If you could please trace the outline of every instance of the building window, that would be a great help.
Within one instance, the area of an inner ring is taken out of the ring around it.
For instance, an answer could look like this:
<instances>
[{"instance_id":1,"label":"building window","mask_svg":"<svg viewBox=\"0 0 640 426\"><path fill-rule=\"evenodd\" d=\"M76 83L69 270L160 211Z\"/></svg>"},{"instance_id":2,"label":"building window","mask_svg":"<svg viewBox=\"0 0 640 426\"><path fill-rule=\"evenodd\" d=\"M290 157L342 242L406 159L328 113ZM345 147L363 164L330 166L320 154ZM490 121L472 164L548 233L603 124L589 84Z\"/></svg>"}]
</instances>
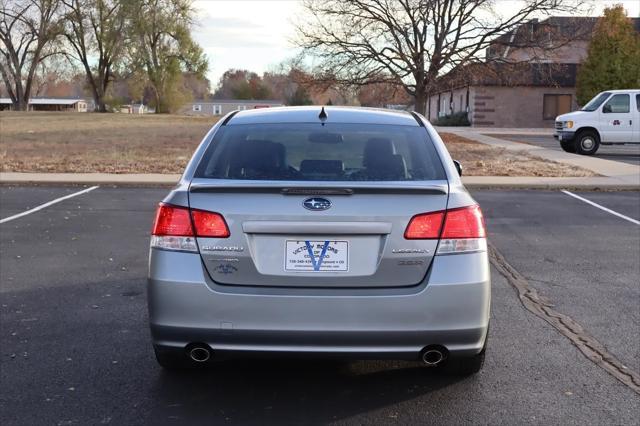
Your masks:
<instances>
[{"instance_id":1,"label":"building window","mask_svg":"<svg viewBox=\"0 0 640 426\"><path fill-rule=\"evenodd\" d=\"M543 119L548 120L553 120L559 115L570 112L571 110L572 96L565 94L544 94L543 101Z\"/></svg>"},{"instance_id":2,"label":"building window","mask_svg":"<svg viewBox=\"0 0 640 426\"><path fill-rule=\"evenodd\" d=\"M193 111L196 112L200 112L202 110L202 106L199 104L194 104L193 107Z\"/></svg>"},{"instance_id":3,"label":"building window","mask_svg":"<svg viewBox=\"0 0 640 426\"><path fill-rule=\"evenodd\" d=\"M609 99L606 103L602 109L603 113L630 113L630 96L627 94L616 94Z\"/></svg>"},{"instance_id":4,"label":"building window","mask_svg":"<svg viewBox=\"0 0 640 426\"><path fill-rule=\"evenodd\" d=\"M242 111L247 109L246 105L238 105L237 110Z\"/></svg>"},{"instance_id":5,"label":"building window","mask_svg":"<svg viewBox=\"0 0 640 426\"><path fill-rule=\"evenodd\" d=\"M222 113L222 106L220 105L213 105L213 115L221 115Z\"/></svg>"}]
</instances>

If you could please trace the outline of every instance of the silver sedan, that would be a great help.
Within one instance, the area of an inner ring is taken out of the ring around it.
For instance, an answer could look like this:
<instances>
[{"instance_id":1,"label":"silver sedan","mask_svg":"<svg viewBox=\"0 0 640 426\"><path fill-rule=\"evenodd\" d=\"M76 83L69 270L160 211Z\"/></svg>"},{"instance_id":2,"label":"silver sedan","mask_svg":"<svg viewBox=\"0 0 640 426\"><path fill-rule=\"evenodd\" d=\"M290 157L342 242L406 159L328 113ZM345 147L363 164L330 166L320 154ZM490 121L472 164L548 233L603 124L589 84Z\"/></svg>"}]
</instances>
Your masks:
<instances>
[{"instance_id":1,"label":"silver sedan","mask_svg":"<svg viewBox=\"0 0 640 426\"><path fill-rule=\"evenodd\" d=\"M419 114L360 108L287 107L234 112L221 119L207 134L188 165L177 187L159 204L152 232L148 283L150 324L157 361L165 368L196 366L233 356L300 355L419 360L427 366L461 374L474 374L481 369L486 351L490 306L490 282L485 227L481 210L460 182L460 169L431 125Z\"/></svg>"}]
</instances>

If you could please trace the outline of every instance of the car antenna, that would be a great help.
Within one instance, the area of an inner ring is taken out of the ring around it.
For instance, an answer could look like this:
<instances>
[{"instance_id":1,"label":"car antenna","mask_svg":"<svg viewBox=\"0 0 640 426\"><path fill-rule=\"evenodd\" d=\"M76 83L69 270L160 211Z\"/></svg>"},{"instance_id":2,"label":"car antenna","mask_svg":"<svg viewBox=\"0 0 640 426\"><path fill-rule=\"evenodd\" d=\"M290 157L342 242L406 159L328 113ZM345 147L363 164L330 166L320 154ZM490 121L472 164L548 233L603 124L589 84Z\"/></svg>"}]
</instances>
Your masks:
<instances>
[{"instance_id":1,"label":"car antenna","mask_svg":"<svg viewBox=\"0 0 640 426\"><path fill-rule=\"evenodd\" d=\"M318 117L323 123L327 118L328 116L325 110L324 106L323 105L320 113ZM324 123L323 124L324 126Z\"/></svg>"}]
</instances>

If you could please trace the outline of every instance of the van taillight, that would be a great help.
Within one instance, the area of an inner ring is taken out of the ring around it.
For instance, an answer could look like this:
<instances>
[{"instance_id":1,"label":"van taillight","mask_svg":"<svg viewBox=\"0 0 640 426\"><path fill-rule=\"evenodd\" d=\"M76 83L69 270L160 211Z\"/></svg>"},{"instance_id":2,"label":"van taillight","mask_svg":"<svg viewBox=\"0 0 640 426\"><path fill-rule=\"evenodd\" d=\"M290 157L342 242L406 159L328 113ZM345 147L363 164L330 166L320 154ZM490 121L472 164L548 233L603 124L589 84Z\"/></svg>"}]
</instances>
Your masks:
<instances>
[{"instance_id":1,"label":"van taillight","mask_svg":"<svg viewBox=\"0 0 640 426\"><path fill-rule=\"evenodd\" d=\"M405 232L405 239L440 239L438 246L437 254L450 254L467 252L486 251L486 231L482 212L478 205L471 206L443 211L421 214L414 216L409 223Z\"/></svg>"},{"instance_id":2,"label":"van taillight","mask_svg":"<svg viewBox=\"0 0 640 426\"><path fill-rule=\"evenodd\" d=\"M197 252L195 237L226 238L230 235L229 230L224 219L221 214L199 210L191 210L187 208L163 204L159 204L152 230L151 246L159 249Z\"/></svg>"}]
</instances>

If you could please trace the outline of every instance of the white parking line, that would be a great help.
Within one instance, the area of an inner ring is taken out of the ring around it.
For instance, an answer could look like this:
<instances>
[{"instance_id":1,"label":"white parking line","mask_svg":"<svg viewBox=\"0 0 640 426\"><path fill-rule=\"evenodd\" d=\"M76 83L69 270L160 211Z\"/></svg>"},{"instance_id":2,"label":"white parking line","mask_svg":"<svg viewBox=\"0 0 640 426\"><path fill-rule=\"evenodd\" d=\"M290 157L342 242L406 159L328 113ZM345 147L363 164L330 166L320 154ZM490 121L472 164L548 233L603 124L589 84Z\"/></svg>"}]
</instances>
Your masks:
<instances>
[{"instance_id":1,"label":"white parking line","mask_svg":"<svg viewBox=\"0 0 640 426\"><path fill-rule=\"evenodd\" d=\"M99 186L95 186L58 198L33 208L20 213L0 220L0 224L19 218L38 211L55 204L73 197L87 193L95 189L99 188Z\"/></svg>"},{"instance_id":2,"label":"white parking line","mask_svg":"<svg viewBox=\"0 0 640 426\"><path fill-rule=\"evenodd\" d=\"M619 213L589 200L563 189L562 192L568 195L584 202L611 214L621 218L637 225L640 225L640 221L634 219Z\"/></svg>"}]
</instances>

